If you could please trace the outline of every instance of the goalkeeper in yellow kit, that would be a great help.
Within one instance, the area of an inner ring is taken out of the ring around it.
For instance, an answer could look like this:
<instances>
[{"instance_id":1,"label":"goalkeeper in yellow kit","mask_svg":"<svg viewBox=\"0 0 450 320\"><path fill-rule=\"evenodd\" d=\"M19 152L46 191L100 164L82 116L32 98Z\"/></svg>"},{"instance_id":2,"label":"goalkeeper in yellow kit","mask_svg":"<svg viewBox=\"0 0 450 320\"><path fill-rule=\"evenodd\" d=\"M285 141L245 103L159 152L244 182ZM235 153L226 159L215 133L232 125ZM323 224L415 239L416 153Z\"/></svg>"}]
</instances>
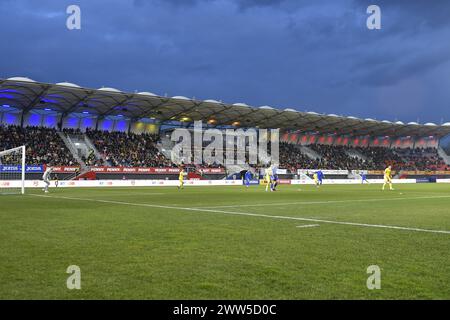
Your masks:
<instances>
[{"instance_id":1,"label":"goalkeeper in yellow kit","mask_svg":"<svg viewBox=\"0 0 450 320\"><path fill-rule=\"evenodd\" d=\"M386 184L389 184L390 190L394 190L392 186L392 175L391 170L392 172L392 168L393 167L389 166L385 169L384 174L384 183L382 189L383 191L385 188Z\"/></svg>"}]
</instances>

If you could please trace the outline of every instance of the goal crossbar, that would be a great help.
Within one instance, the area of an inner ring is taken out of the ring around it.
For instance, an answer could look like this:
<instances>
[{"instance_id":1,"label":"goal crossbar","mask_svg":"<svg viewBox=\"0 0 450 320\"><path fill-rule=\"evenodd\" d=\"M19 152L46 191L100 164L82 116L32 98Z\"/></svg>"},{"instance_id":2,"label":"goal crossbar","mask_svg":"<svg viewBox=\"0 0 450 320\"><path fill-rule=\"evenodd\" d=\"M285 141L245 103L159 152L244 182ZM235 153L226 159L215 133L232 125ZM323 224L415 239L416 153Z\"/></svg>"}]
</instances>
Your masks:
<instances>
[{"instance_id":1,"label":"goal crossbar","mask_svg":"<svg viewBox=\"0 0 450 320\"><path fill-rule=\"evenodd\" d=\"M23 146L15 148L2 151L0 151L0 156L1 156L12 153L18 151L25 150L25 146Z\"/></svg>"}]
</instances>

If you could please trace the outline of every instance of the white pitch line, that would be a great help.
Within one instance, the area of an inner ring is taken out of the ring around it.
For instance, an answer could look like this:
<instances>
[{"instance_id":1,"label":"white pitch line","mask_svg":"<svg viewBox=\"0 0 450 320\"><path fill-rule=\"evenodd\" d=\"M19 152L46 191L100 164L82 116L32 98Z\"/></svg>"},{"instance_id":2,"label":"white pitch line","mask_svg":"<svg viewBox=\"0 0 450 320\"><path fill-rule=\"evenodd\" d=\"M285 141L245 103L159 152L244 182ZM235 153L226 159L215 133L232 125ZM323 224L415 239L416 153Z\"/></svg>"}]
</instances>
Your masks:
<instances>
[{"instance_id":1,"label":"white pitch line","mask_svg":"<svg viewBox=\"0 0 450 320\"><path fill-rule=\"evenodd\" d=\"M135 193L125 194L122 193L119 195L124 196L142 196L154 196L165 195L168 193ZM115 195L115 193L110 193L112 194L105 194L105 195L114 197ZM30 193L28 195L38 196L42 196L42 195Z\"/></svg>"},{"instance_id":2,"label":"white pitch line","mask_svg":"<svg viewBox=\"0 0 450 320\"><path fill-rule=\"evenodd\" d=\"M442 230L426 229L407 227L388 225L369 224L340 221L325 220L321 219L307 218L293 217L287 216L271 215L252 213L238 212L218 210L197 208L181 207L158 205L142 203L131 203L119 201L106 200L70 197L59 197L42 195L30 194L32 196L56 199L63 199L79 201L85 201L133 206L168 209L187 211L191 211L223 214L230 215L248 216L275 219L302 221L306 221L320 223L324 223L342 225L346 225L364 227L382 228L387 229L411 231L445 234L450 234L450 231Z\"/></svg>"},{"instance_id":3,"label":"white pitch line","mask_svg":"<svg viewBox=\"0 0 450 320\"><path fill-rule=\"evenodd\" d=\"M159 195L165 195L168 193L132 193L128 194L125 194L127 196L143 195L147 196L148 194L148 196ZM121 194L121 196L124 195L124 194ZM110 195L109 193L108 195Z\"/></svg>"},{"instance_id":4,"label":"white pitch line","mask_svg":"<svg viewBox=\"0 0 450 320\"><path fill-rule=\"evenodd\" d=\"M450 196L425 196L423 197L402 197L392 198L358 199L337 200L319 201L304 201L290 202L282 203L284 202L266 203L250 204L236 205L216 206L200 207L196 207L202 209L214 209L229 208L252 207L275 206L298 205L326 204L342 203L365 202L390 201L408 200L431 199L446 198L450 198Z\"/></svg>"},{"instance_id":5,"label":"white pitch line","mask_svg":"<svg viewBox=\"0 0 450 320\"><path fill-rule=\"evenodd\" d=\"M300 225L295 227L300 228L306 228L315 227L319 227L319 225L317 224L310 224L308 225Z\"/></svg>"}]
</instances>

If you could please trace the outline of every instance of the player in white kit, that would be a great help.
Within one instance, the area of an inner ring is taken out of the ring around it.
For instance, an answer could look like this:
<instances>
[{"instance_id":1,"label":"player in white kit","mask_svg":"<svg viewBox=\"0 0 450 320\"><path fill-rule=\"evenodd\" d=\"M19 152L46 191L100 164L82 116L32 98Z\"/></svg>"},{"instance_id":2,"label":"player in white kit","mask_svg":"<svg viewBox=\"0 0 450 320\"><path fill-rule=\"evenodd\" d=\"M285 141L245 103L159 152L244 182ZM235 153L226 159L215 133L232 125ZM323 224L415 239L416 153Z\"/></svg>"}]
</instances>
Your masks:
<instances>
[{"instance_id":1,"label":"player in white kit","mask_svg":"<svg viewBox=\"0 0 450 320\"><path fill-rule=\"evenodd\" d=\"M45 184L44 190L46 194L47 193L49 192L48 189L48 188L50 184L50 176L54 169L52 167L48 167L44 173L43 176L43 180Z\"/></svg>"}]
</instances>

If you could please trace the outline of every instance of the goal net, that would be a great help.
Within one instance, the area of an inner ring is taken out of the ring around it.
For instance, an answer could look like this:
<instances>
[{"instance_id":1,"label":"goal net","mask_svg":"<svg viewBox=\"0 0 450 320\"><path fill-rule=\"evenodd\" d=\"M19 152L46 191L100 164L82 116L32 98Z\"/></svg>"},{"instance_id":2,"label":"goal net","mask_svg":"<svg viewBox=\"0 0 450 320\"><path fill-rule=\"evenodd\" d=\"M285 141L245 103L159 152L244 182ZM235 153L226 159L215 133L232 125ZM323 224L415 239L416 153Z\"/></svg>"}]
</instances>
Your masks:
<instances>
[{"instance_id":1,"label":"goal net","mask_svg":"<svg viewBox=\"0 0 450 320\"><path fill-rule=\"evenodd\" d=\"M10 150L0 151L0 194L25 194L25 146L15 148Z\"/></svg>"}]
</instances>

